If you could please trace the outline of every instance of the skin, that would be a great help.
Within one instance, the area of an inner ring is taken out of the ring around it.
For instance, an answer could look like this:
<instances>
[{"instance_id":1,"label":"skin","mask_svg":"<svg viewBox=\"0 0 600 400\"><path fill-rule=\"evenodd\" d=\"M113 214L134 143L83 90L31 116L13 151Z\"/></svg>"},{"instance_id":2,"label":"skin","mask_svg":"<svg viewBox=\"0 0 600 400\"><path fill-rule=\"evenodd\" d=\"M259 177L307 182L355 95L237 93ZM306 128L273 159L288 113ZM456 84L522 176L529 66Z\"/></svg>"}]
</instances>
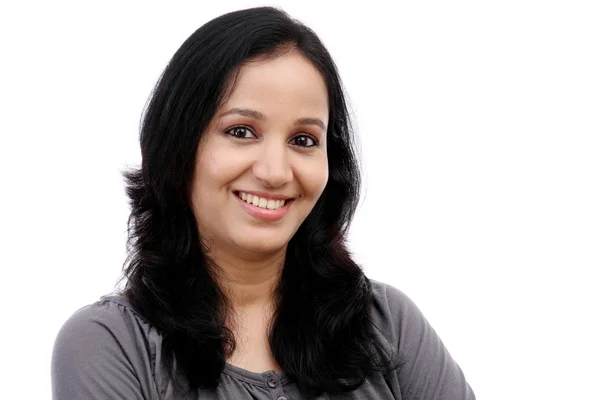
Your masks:
<instances>
[{"instance_id":1,"label":"skin","mask_svg":"<svg viewBox=\"0 0 600 400\"><path fill-rule=\"evenodd\" d=\"M270 60L256 60L243 66L230 97L216 113L201 141L197 153L192 192L192 203L199 230L209 248L208 254L220 270L220 283L232 304L233 310L230 327L236 336L237 348L229 363L251 371L280 370L271 354L267 339L268 325L272 317L273 290L279 279L288 243L314 206L325 188L328 178L326 142L327 123L329 118L327 88L322 76L299 52L293 51ZM239 191L258 191L294 199L287 213L278 221L264 221L247 213L235 193Z\"/></svg>"}]
</instances>

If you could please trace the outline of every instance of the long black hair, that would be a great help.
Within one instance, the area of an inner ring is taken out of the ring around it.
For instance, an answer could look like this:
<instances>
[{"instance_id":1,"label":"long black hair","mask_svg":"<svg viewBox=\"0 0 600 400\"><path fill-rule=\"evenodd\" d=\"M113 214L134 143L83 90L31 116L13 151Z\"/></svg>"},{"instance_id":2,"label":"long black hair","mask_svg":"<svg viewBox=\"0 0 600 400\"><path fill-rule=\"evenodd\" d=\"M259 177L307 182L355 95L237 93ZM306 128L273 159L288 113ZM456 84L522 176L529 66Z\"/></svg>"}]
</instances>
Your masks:
<instances>
[{"instance_id":1,"label":"long black hair","mask_svg":"<svg viewBox=\"0 0 600 400\"><path fill-rule=\"evenodd\" d=\"M375 349L370 311L373 296L371 284L349 253L345 239L360 196L360 176L349 115L337 69L328 51L312 30L275 8L261 7L228 13L212 20L195 31L175 53L155 87L142 119L140 138L142 158L141 168L124 172L132 210L128 222L128 257L124 266L125 294L134 305L163 336L163 361L172 378L183 375L191 388L216 388L227 358L235 349L235 339L225 323L229 304L215 277L215 268L202 245L202 236L192 211L190 195L196 152L201 137L215 113L230 92L241 67L250 60L275 57L291 50L301 52L324 77L328 91L329 119L327 135L329 178L323 193L288 245L285 262L276 292L276 308L269 334L269 341L275 360L305 394L346 392L359 387L370 374L390 367Z\"/></svg>"}]
</instances>

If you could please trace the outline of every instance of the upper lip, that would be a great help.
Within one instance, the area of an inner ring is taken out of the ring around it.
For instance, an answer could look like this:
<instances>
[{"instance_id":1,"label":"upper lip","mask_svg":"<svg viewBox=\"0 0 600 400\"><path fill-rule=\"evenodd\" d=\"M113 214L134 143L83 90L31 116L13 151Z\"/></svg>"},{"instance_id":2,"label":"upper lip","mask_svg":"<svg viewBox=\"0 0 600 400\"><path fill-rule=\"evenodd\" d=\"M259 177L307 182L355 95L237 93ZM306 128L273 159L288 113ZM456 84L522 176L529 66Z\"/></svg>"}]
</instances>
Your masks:
<instances>
[{"instance_id":1,"label":"upper lip","mask_svg":"<svg viewBox=\"0 0 600 400\"><path fill-rule=\"evenodd\" d=\"M237 194L241 192L268 199L269 200L287 200L293 198L293 196L286 196L286 195L270 193L258 191L244 190L236 190L233 192Z\"/></svg>"}]
</instances>

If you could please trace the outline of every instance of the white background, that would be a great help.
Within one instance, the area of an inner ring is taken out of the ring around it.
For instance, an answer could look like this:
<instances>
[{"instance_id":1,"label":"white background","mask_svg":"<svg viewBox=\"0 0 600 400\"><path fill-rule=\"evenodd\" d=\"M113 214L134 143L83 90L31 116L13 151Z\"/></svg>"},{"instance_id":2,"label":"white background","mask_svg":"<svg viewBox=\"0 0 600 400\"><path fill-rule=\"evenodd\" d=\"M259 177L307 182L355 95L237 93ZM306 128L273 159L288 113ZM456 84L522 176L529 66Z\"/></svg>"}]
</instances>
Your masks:
<instances>
[{"instance_id":1,"label":"white background","mask_svg":"<svg viewBox=\"0 0 600 400\"><path fill-rule=\"evenodd\" d=\"M479 399L600 399L599 293L596 272L600 263L600 14L597 1L500 1L404 2L394 5L372 1L341 5L324 2L291 1L278 4L314 29L334 56L348 91L362 145L366 192L352 229L351 246L369 276L400 288L418 304L458 361ZM0 218L2 303L2 398L50 399L50 358L54 338L61 325L75 310L113 290L124 258L127 205L120 170L139 164L138 125L142 109L159 74L178 47L199 26L224 12L262 4L250 1L188 2L15 2L0 5L0 172L2 180Z\"/></svg>"}]
</instances>

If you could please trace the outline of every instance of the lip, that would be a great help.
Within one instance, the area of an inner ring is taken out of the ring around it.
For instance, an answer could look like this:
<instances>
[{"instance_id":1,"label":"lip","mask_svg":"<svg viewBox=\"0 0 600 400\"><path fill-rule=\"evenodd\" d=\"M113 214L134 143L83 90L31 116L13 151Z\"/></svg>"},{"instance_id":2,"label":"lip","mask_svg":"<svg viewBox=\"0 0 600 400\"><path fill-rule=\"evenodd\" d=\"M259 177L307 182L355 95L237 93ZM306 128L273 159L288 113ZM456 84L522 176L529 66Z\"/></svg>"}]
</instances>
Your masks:
<instances>
[{"instance_id":1,"label":"lip","mask_svg":"<svg viewBox=\"0 0 600 400\"><path fill-rule=\"evenodd\" d=\"M253 217L261 220L268 221L276 221L281 219L288 211L291 205L294 201L293 199L286 201L285 205L281 208L274 210L266 209L255 206L246 202L237 196L236 192L232 195L237 199L244 210ZM264 197L275 200L280 200L289 199L289 197L284 197L280 198L263 196L256 194L257 196ZM253 195L258 192L245 192Z\"/></svg>"}]
</instances>

